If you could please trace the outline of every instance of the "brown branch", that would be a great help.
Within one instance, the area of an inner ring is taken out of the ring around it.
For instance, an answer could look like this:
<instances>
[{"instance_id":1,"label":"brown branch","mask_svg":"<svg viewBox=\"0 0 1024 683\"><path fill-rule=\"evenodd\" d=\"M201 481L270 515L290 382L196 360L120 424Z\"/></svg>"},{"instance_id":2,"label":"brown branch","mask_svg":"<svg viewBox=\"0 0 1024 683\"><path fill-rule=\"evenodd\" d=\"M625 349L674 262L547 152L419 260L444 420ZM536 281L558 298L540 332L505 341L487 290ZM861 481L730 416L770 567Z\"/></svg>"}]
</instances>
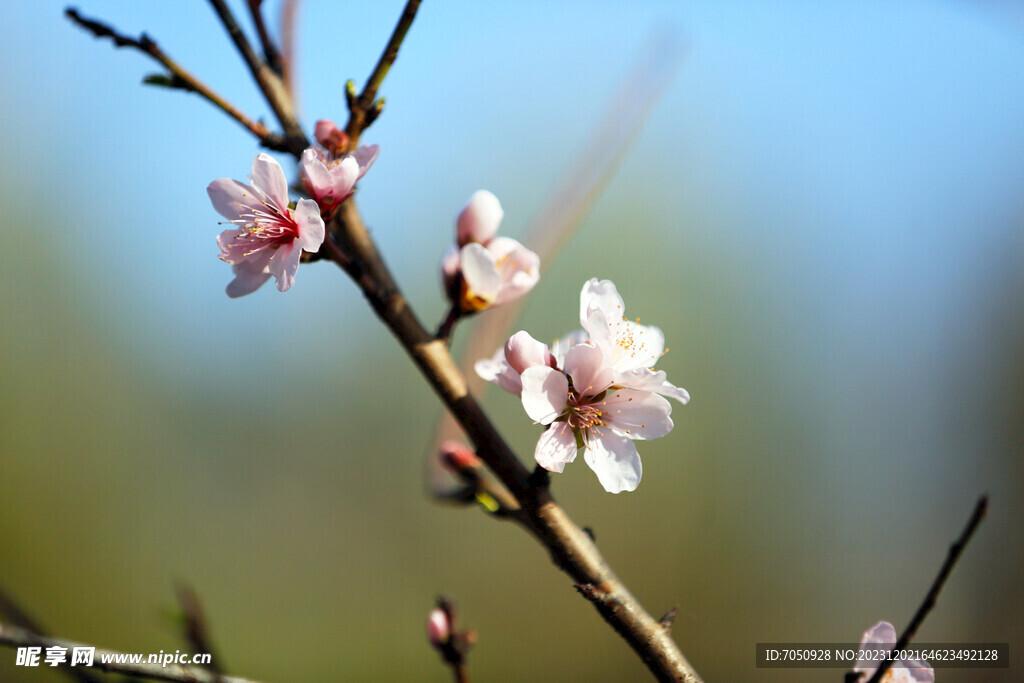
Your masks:
<instances>
[{"instance_id":1,"label":"brown branch","mask_svg":"<svg viewBox=\"0 0 1024 683\"><path fill-rule=\"evenodd\" d=\"M296 158L300 157L303 150L309 146L309 141L296 120L293 102L280 77L268 64L259 59L224 0L209 0L251 73L269 106L270 106L284 131L285 147Z\"/></svg>"},{"instance_id":2,"label":"brown branch","mask_svg":"<svg viewBox=\"0 0 1024 683\"><path fill-rule=\"evenodd\" d=\"M252 19L257 31L258 36L260 40L264 55L264 59L269 66L279 76L283 76L283 69L281 53L274 44L270 37L266 27L261 9L263 0L248 0L248 5Z\"/></svg>"},{"instance_id":3,"label":"brown branch","mask_svg":"<svg viewBox=\"0 0 1024 683\"><path fill-rule=\"evenodd\" d=\"M290 95L294 106L298 112L298 99L296 95L296 71L295 28L297 19L300 0L284 0L280 12L281 53L282 63L282 79L286 90Z\"/></svg>"},{"instance_id":4,"label":"brown branch","mask_svg":"<svg viewBox=\"0 0 1024 683\"><path fill-rule=\"evenodd\" d=\"M124 653L96 647L93 668L108 673L115 673L152 680L186 683L256 683L248 679L220 676L202 667L170 664L166 666L156 663L103 663L102 656L118 657ZM24 628L0 623L0 645L12 647L58 647L68 649L94 647L78 642L47 637ZM67 663L61 667L71 668Z\"/></svg>"},{"instance_id":5,"label":"brown branch","mask_svg":"<svg viewBox=\"0 0 1024 683\"><path fill-rule=\"evenodd\" d=\"M361 134L379 115L383 107L384 100L375 100L379 87L397 58L399 49L417 13L421 0L408 0L387 44L361 93L356 97L351 88L346 92L350 114L349 119L345 129L350 138L350 145L353 150L357 146Z\"/></svg>"},{"instance_id":6,"label":"brown branch","mask_svg":"<svg viewBox=\"0 0 1024 683\"><path fill-rule=\"evenodd\" d=\"M89 32L96 38L109 38L117 48L127 47L140 51L159 63L170 72L166 82L161 84L196 93L238 122L258 138L264 147L281 151L287 150L284 139L279 135L270 132L264 124L251 118L203 83L163 52L156 42L144 33L137 39L121 34L110 26L95 20L84 18L73 8L67 8L64 13L72 22ZM160 82L155 79L149 82Z\"/></svg>"},{"instance_id":7,"label":"brown branch","mask_svg":"<svg viewBox=\"0 0 1024 683\"><path fill-rule=\"evenodd\" d=\"M662 624L645 611L610 568L589 536L574 523L554 500L546 486L535 484L529 472L510 449L467 389L466 380L455 364L444 341L433 336L423 327L399 290L365 228L354 201L350 199L341 206L331 223L326 256L337 261L336 255L344 254L339 264L359 286L373 310L395 336L474 444L477 453L515 498L521 508L509 516L533 534L548 550L555 564L570 577L577 586L586 587L585 595L609 624L622 636L659 680L696 682L700 680Z\"/></svg>"},{"instance_id":8,"label":"brown branch","mask_svg":"<svg viewBox=\"0 0 1024 683\"><path fill-rule=\"evenodd\" d=\"M987 512L988 496L984 494L978 501L968 522L962 533L949 549L947 557L924 599L904 631L899 637L887 660L878 667L867 683L878 683L893 664L892 655L906 648L918 629L935 605L939 594L963 551L977 529Z\"/></svg>"}]
</instances>

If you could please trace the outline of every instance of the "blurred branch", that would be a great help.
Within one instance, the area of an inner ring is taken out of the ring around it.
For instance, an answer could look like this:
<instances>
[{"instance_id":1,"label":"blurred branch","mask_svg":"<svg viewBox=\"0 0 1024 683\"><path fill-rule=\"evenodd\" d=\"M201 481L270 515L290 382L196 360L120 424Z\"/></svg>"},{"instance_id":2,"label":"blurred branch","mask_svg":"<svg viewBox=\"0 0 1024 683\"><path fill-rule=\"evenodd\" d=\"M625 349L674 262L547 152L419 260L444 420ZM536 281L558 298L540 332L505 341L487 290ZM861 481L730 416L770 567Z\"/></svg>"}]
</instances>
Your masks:
<instances>
[{"instance_id":1,"label":"blurred branch","mask_svg":"<svg viewBox=\"0 0 1024 683\"><path fill-rule=\"evenodd\" d=\"M284 132L285 148L297 159L309 144L308 139L297 122L291 97L285 88L281 79L268 64L259 59L224 0L209 0L251 73L268 104L274 112Z\"/></svg>"},{"instance_id":2,"label":"blurred branch","mask_svg":"<svg viewBox=\"0 0 1024 683\"><path fill-rule=\"evenodd\" d=\"M478 457L484 461L516 500L520 508L509 515L535 536L548 550L554 563L578 585L590 587L588 598L605 620L622 636L659 680L696 682L700 679L661 623L646 612L609 567L589 535L579 528L557 504L546 486L537 483L503 439L468 390L465 378L456 365L444 341L430 334L423 326L400 291L366 229L354 201L349 198L332 218L324 250L356 283L377 315L394 335L473 443Z\"/></svg>"},{"instance_id":3,"label":"blurred branch","mask_svg":"<svg viewBox=\"0 0 1024 683\"><path fill-rule=\"evenodd\" d=\"M211 663L206 667L217 676L223 676L224 666L211 641L204 611L198 596L191 587L183 583L178 583L175 587L176 596L184 617L185 625L185 637L195 653L203 653L210 654Z\"/></svg>"},{"instance_id":4,"label":"blurred branch","mask_svg":"<svg viewBox=\"0 0 1024 683\"><path fill-rule=\"evenodd\" d=\"M260 140L264 147L280 151L287 151L286 140L279 135L270 132L263 123L252 119L196 78L163 52L154 40L144 33L137 39L119 33L110 26L81 16L75 8L67 8L64 13L72 22L89 32L96 38L109 38L117 48L127 47L139 50L164 66L170 74L163 80L158 78L148 77L147 82L180 89L198 94L242 125Z\"/></svg>"},{"instance_id":5,"label":"blurred branch","mask_svg":"<svg viewBox=\"0 0 1024 683\"><path fill-rule=\"evenodd\" d=\"M273 43L270 37L266 27L261 9L263 0L248 0L248 5L252 19L262 46L265 61L278 76L282 76L283 72L281 54Z\"/></svg>"},{"instance_id":6,"label":"blurred branch","mask_svg":"<svg viewBox=\"0 0 1024 683\"><path fill-rule=\"evenodd\" d=\"M346 132L349 136L351 149L356 149L361 134L379 115L383 108L384 100L375 100L377 92L386 75L397 58L399 49L416 15L421 0L408 0L401 16L387 44L361 93L357 96L351 81L347 84L346 93L350 114L349 120L346 126Z\"/></svg>"},{"instance_id":7,"label":"blurred branch","mask_svg":"<svg viewBox=\"0 0 1024 683\"><path fill-rule=\"evenodd\" d=\"M300 2L296 0L283 0L280 16L280 30L282 70L282 78L285 88L292 98L293 106L298 113L299 109L298 99L296 91L296 69L295 30Z\"/></svg>"},{"instance_id":8,"label":"blurred branch","mask_svg":"<svg viewBox=\"0 0 1024 683\"><path fill-rule=\"evenodd\" d=\"M0 589L0 615L15 626L37 634L41 637L45 637L45 629L24 611L22 607L11 597L4 590ZM85 669L77 668L67 668L63 671L71 678L82 683L99 683L99 679L95 677Z\"/></svg>"},{"instance_id":9,"label":"blurred branch","mask_svg":"<svg viewBox=\"0 0 1024 683\"><path fill-rule=\"evenodd\" d=\"M983 495L978 501L966 526L960 536L950 547L947 557L927 594L906 628L899 637L888 659L878 667L867 683L879 683L894 662L891 656L906 647L936 603L938 596L956 563L986 514L988 503L988 495Z\"/></svg>"},{"instance_id":10,"label":"blurred branch","mask_svg":"<svg viewBox=\"0 0 1024 683\"><path fill-rule=\"evenodd\" d=\"M168 665L141 663L103 663L103 657L118 658L125 658L130 655L96 647L93 668L108 673L115 673L152 680L188 683L256 683L248 679L220 676L204 668L195 666ZM57 647L66 649L95 647L78 642L47 637L24 628L0 623L0 645L12 647L39 647L44 648ZM64 664L64 668L77 669Z\"/></svg>"}]
</instances>

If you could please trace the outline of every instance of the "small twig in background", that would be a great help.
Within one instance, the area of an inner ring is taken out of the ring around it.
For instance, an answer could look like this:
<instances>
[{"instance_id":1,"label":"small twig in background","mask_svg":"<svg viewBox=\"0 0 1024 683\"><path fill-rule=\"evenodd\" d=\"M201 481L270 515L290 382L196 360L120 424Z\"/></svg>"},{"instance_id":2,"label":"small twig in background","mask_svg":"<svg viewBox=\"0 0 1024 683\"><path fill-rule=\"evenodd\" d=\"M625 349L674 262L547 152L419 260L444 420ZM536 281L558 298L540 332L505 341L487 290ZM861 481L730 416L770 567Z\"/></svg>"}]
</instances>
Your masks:
<instances>
[{"instance_id":1,"label":"small twig in background","mask_svg":"<svg viewBox=\"0 0 1024 683\"><path fill-rule=\"evenodd\" d=\"M286 90L291 96L294 108L297 114L300 110L296 84L297 60L295 45L295 31L300 3L299 0L283 0L280 16L280 30L282 73L282 79Z\"/></svg>"},{"instance_id":2,"label":"small twig in background","mask_svg":"<svg viewBox=\"0 0 1024 683\"><path fill-rule=\"evenodd\" d=\"M200 81L163 52L155 41L144 33L137 39L119 33L109 25L81 16L75 8L67 8L64 13L72 22L91 33L95 38L110 38L117 48L128 47L141 51L162 65L169 73L165 80L151 76L146 79L147 83L177 88L196 93L237 121L258 138L263 146L278 151L288 151L284 138L279 135L270 132L264 124L251 118Z\"/></svg>"},{"instance_id":3,"label":"small twig in background","mask_svg":"<svg viewBox=\"0 0 1024 683\"><path fill-rule=\"evenodd\" d=\"M274 112L284 132L285 146L290 153L297 158L301 156L303 150L309 146L309 141L296 120L293 103L291 97L285 88L281 79L268 64L259 59L224 0L209 0L251 73L268 104Z\"/></svg>"},{"instance_id":4,"label":"small twig in background","mask_svg":"<svg viewBox=\"0 0 1024 683\"><path fill-rule=\"evenodd\" d=\"M361 93L355 97L353 87L349 86L346 93L350 114L349 120L345 129L350 138L350 149L356 149L361 134L379 115L383 107L383 99L375 100L380 85L397 58L399 49L416 15L421 0L408 0L401 16L387 44Z\"/></svg>"},{"instance_id":5,"label":"small twig in background","mask_svg":"<svg viewBox=\"0 0 1024 683\"><path fill-rule=\"evenodd\" d=\"M211 661L207 668L213 673L219 676L223 676L225 667L219 655L213 646L208 629L204 610L197 594L189 585L180 582L175 585L175 593L184 618L185 637L195 653L205 653L211 655Z\"/></svg>"},{"instance_id":6,"label":"small twig in background","mask_svg":"<svg viewBox=\"0 0 1024 683\"><path fill-rule=\"evenodd\" d=\"M984 494L978 501L968 522L960 536L950 547L947 557L924 599L906 628L899 637L888 659L878 667L867 683L879 683L893 664L892 655L904 649L913 637L935 604L938 596L953 568L987 512L988 496Z\"/></svg>"},{"instance_id":7,"label":"small twig in background","mask_svg":"<svg viewBox=\"0 0 1024 683\"><path fill-rule=\"evenodd\" d=\"M251 16L259 37L263 51L265 61L275 73L280 77L283 73L281 54L271 39L267 30L261 10L262 0L248 0L248 4Z\"/></svg>"}]
</instances>

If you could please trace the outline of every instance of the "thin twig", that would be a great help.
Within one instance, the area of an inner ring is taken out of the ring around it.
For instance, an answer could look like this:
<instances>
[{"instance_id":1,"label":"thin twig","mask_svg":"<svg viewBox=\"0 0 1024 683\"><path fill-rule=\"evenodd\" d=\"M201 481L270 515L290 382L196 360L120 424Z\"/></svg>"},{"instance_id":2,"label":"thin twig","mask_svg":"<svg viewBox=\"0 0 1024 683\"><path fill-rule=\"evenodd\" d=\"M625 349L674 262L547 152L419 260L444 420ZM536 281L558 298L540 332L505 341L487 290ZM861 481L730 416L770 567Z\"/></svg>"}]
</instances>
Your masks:
<instances>
[{"instance_id":1,"label":"thin twig","mask_svg":"<svg viewBox=\"0 0 1024 683\"><path fill-rule=\"evenodd\" d=\"M918 629L935 605L939 594L952 571L953 568L987 512L988 496L984 494L978 501L968 522L960 536L950 547L947 557L927 594L908 625L898 639L887 660L880 665L867 683L878 683L893 664L892 655L906 648Z\"/></svg>"},{"instance_id":2,"label":"thin twig","mask_svg":"<svg viewBox=\"0 0 1024 683\"><path fill-rule=\"evenodd\" d=\"M612 571L589 536L575 524L554 500L547 488L533 485L530 473L502 438L468 390L465 379L452 358L446 344L429 333L422 325L397 286L366 229L354 200L344 202L331 222L330 233L337 242L335 252L346 255L339 265L357 283L371 307L397 339L474 444L477 453L514 497L521 509L508 517L517 521L547 548L555 564L573 579L576 586L590 586L587 597L606 621L622 636L660 681L685 681L695 683L701 680L672 639L669 631L646 611Z\"/></svg>"},{"instance_id":3,"label":"thin twig","mask_svg":"<svg viewBox=\"0 0 1024 683\"><path fill-rule=\"evenodd\" d=\"M282 79L286 90L291 97L296 114L299 113L299 99L296 90L297 57L295 47L295 30L300 2L299 0L283 0L280 15L280 30L282 69Z\"/></svg>"},{"instance_id":4,"label":"thin twig","mask_svg":"<svg viewBox=\"0 0 1024 683\"><path fill-rule=\"evenodd\" d=\"M285 145L288 151L298 158L310 142L296 120L293 103L280 78L269 65L259 59L224 0L209 0L236 47L249 69L253 77L284 131Z\"/></svg>"},{"instance_id":5,"label":"thin twig","mask_svg":"<svg viewBox=\"0 0 1024 683\"><path fill-rule=\"evenodd\" d=\"M6 591L0 589L0 615L15 626L37 634L41 636L45 636L46 630L27 613ZM95 677L85 669L79 668L68 668L63 671L71 678L81 683L100 683L99 679Z\"/></svg>"},{"instance_id":6,"label":"thin twig","mask_svg":"<svg viewBox=\"0 0 1024 683\"><path fill-rule=\"evenodd\" d=\"M84 18L73 8L67 8L64 13L74 23L98 38L110 38L117 48L127 47L141 51L162 65L170 74L170 84L175 87L196 93L237 121L258 138L264 147L281 151L286 150L284 139L279 135L270 132L264 124L251 118L200 81L162 51L156 42L144 32L138 39L127 36L118 32L110 26L95 20Z\"/></svg>"},{"instance_id":7,"label":"thin twig","mask_svg":"<svg viewBox=\"0 0 1024 683\"><path fill-rule=\"evenodd\" d=\"M170 664L166 666L157 663L117 663L118 659L124 660L131 656L123 653L96 647L92 668L108 673L115 673L153 680L186 683L256 683L248 679L220 676L203 667ZM27 629L0 623L0 645L12 647L39 647L43 648L58 647L70 651L76 648L86 648L95 647L78 642L42 636ZM66 664L61 666L77 669ZM104 662L105 658L112 660Z\"/></svg>"},{"instance_id":8,"label":"thin twig","mask_svg":"<svg viewBox=\"0 0 1024 683\"><path fill-rule=\"evenodd\" d=\"M408 0L396 26L387 44L361 93L356 97L348 97L350 115L346 131L350 138L350 144L353 149L357 146L361 133L372 124L379 114L383 105L383 100L375 101L378 90L385 77L397 58L399 49L417 13L421 0Z\"/></svg>"},{"instance_id":9,"label":"thin twig","mask_svg":"<svg viewBox=\"0 0 1024 683\"><path fill-rule=\"evenodd\" d=\"M270 37L266 27L261 9L262 0L248 0L248 5L252 19L257 31L261 44L266 62L279 76L283 75L282 61L280 52L274 44Z\"/></svg>"},{"instance_id":10,"label":"thin twig","mask_svg":"<svg viewBox=\"0 0 1024 683\"><path fill-rule=\"evenodd\" d=\"M178 583L175 587L175 592L185 620L185 637L196 653L206 653L210 655L211 662L207 667L211 672L219 676L224 676L224 665L218 653L212 645L204 611L200 600L196 592L189 586L183 583Z\"/></svg>"}]
</instances>

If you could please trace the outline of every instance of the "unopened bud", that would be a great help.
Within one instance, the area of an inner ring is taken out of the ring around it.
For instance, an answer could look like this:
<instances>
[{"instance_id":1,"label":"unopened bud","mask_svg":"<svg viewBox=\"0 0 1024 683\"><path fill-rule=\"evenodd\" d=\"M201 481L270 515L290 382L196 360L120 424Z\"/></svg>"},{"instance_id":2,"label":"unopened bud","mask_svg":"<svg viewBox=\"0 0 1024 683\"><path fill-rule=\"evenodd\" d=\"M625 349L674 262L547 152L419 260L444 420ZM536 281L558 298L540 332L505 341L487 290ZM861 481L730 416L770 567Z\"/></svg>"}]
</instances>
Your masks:
<instances>
[{"instance_id":1,"label":"unopened bud","mask_svg":"<svg viewBox=\"0 0 1024 683\"><path fill-rule=\"evenodd\" d=\"M451 634L451 627L450 618L446 611L440 607L436 607L431 611L426 624L428 640L434 648L441 648L448 644Z\"/></svg>"},{"instance_id":2,"label":"unopened bud","mask_svg":"<svg viewBox=\"0 0 1024 683\"><path fill-rule=\"evenodd\" d=\"M446 440L440 446L442 461L450 468L460 472L464 472L468 470L478 470L481 466L481 461L472 449L460 442L452 440Z\"/></svg>"},{"instance_id":3,"label":"unopened bud","mask_svg":"<svg viewBox=\"0 0 1024 683\"><path fill-rule=\"evenodd\" d=\"M527 369L534 366L554 366L554 359L547 345L535 339L525 331L519 331L508 339L505 346L505 357L508 364L517 372L521 374Z\"/></svg>"},{"instance_id":4,"label":"unopened bud","mask_svg":"<svg viewBox=\"0 0 1024 683\"><path fill-rule=\"evenodd\" d=\"M349 142L349 137L346 132L338 128L334 122L325 118L316 122L315 127L315 136L320 145L322 146L334 155L341 155L347 147Z\"/></svg>"},{"instance_id":5,"label":"unopened bud","mask_svg":"<svg viewBox=\"0 0 1024 683\"><path fill-rule=\"evenodd\" d=\"M493 238L497 231L504 214L499 201L494 194L486 190L479 190L472 195L469 201L457 218L456 235L457 242L460 247L471 242L477 242L485 244Z\"/></svg>"}]
</instances>

